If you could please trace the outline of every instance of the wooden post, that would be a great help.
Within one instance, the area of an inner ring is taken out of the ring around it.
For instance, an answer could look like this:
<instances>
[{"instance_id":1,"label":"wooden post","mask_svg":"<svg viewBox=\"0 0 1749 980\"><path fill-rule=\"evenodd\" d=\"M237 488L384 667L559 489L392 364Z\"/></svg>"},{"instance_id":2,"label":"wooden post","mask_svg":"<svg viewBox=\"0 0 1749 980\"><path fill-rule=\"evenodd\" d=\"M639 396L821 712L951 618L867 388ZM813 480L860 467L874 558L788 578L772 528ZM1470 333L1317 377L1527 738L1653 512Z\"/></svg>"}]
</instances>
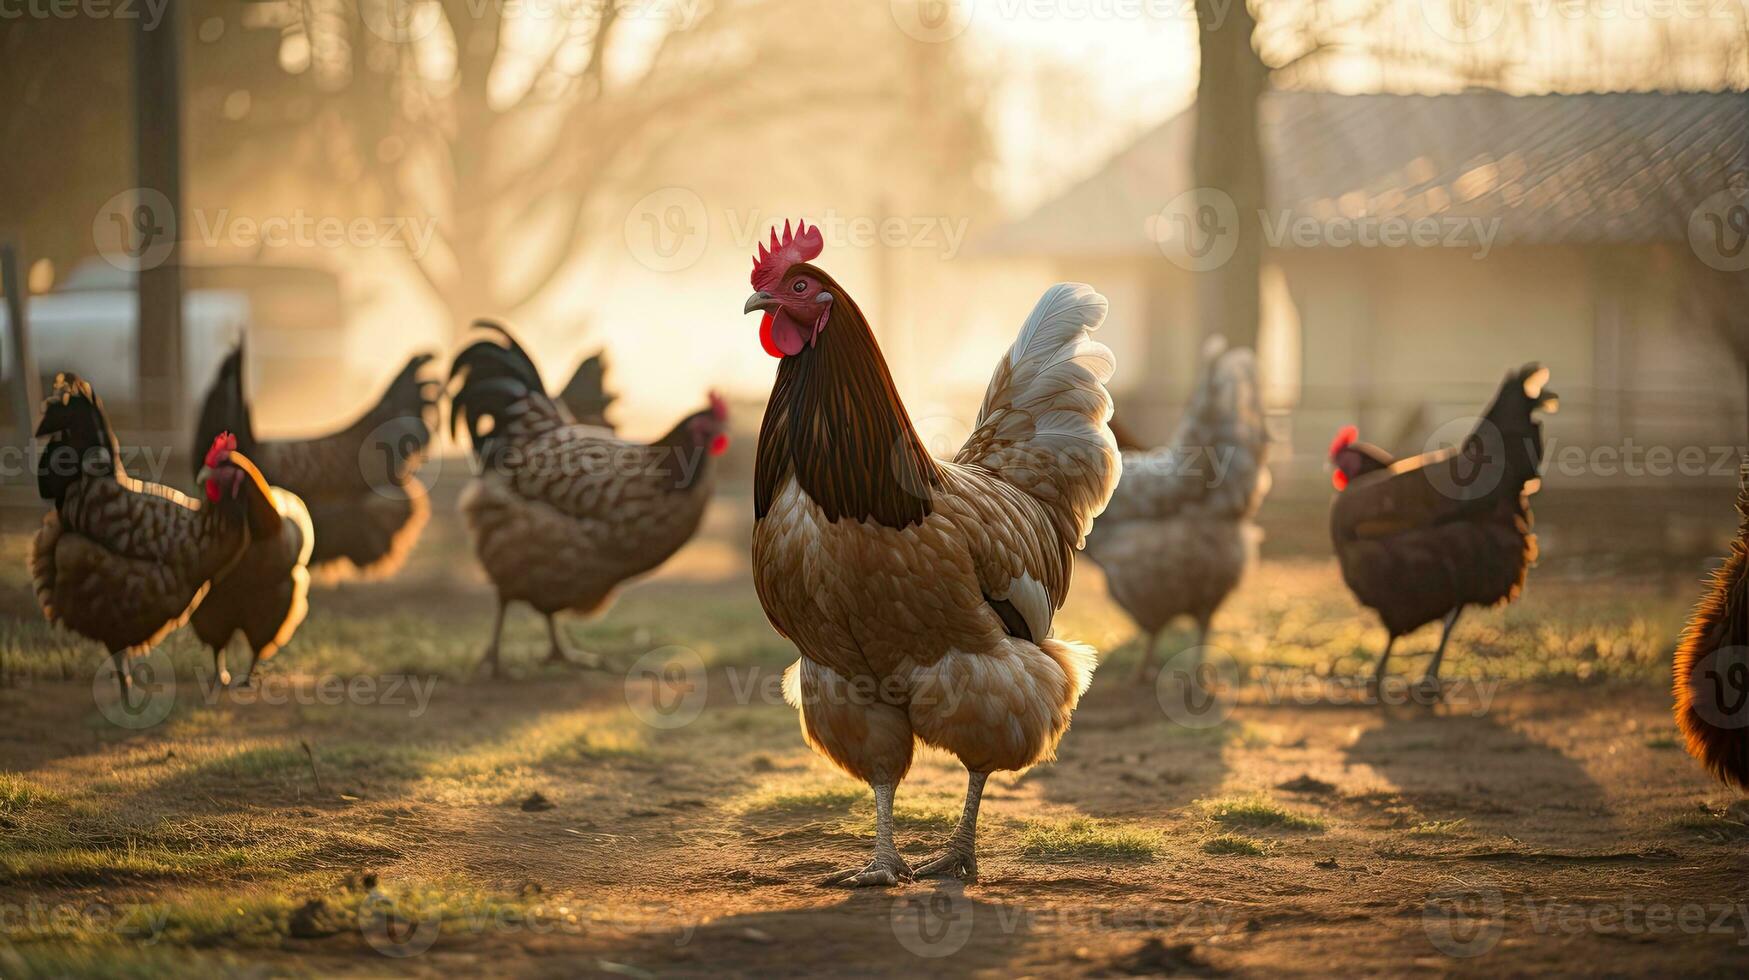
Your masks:
<instances>
[{"instance_id":1,"label":"wooden post","mask_svg":"<svg viewBox=\"0 0 1749 980\"><path fill-rule=\"evenodd\" d=\"M0 289L4 289L10 336L10 353L14 377L12 406L18 428L17 443L18 447L30 447L33 438L35 412L42 398L34 360L31 356L27 317L28 283L20 274L17 250L13 243L0 244Z\"/></svg>"},{"instance_id":2,"label":"wooden post","mask_svg":"<svg viewBox=\"0 0 1749 980\"><path fill-rule=\"evenodd\" d=\"M183 399L181 258L177 242L181 203L181 144L178 34L181 4L176 0L166 0L161 22L149 26L146 17L137 21L134 46L137 178L147 224L138 231L143 235L168 235L169 252L151 251L152 261L142 263L138 273L137 362L142 426L180 447ZM157 241L141 241L141 254Z\"/></svg>"}]
</instances>

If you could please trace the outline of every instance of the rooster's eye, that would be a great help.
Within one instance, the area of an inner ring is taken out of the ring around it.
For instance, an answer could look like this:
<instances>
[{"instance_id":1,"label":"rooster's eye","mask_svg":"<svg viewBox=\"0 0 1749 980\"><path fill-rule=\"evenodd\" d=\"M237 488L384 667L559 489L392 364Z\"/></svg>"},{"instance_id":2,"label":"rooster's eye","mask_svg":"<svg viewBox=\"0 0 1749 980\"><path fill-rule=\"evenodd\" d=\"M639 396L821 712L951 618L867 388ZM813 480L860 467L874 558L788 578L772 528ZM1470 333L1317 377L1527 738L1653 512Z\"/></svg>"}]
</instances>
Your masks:
<instances>
[{"instance_id":1,"label":"rooster's eye","mask_svg":"<svg viewBox=\"0 0 1749 980\"><path fill-rule=\"evenodd\" d=\"M798 280L793 284L792 291L798 294L805 292L807 288L807 284L805 280Z\"/></svg>"}]
</instances>

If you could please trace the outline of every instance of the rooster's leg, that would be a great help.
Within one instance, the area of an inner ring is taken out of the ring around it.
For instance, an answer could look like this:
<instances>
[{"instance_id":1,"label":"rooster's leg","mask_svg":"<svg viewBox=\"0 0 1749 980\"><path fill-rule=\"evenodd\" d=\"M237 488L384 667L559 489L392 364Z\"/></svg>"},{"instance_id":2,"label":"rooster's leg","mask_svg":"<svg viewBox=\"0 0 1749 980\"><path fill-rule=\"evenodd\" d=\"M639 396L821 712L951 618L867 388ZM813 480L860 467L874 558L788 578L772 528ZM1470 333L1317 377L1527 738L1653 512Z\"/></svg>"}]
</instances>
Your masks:
<instances>
[{"instance_id":1,"label":"rooster's leg","mask_svg":"<svg viewBox=\"0 0 1749 980\"><path fill-rule=\"evenodd\" d=\"M117 680L120 699L124 705L132 706L131 690L133 686L129 658L126 651L111 652L112 662Z\"/></svg>"},{"instance_id":2,"label":"rooster's leg","mask_svg":"<svg viewBox=\"0 0 1749 980\"><path fill-rule=\"evenodd\" d=\"M1441 687L1438 674L1449 640L1463 607L1459 606L1451 611L1445 621L1441 640L1423 678L1417 683L1415 691L1419 699L1425 703L1433 703L1439 701L1441 694Z\"/></svg>"},{"instance_id":3,"label":"rooster's leg","mask_svg":"<svg viewBox=\"0 0 1749 980\"><path fill-rule=\"evenodd\" d=\"M499 646L508 603L500 596L498 603L491 640L479 665L475 668L476 673L481 669L489 667L492 679L498 679L501 675L499 656Z\"/></svg>"},{"instance_id":4,"label":"rooster's leg","mask_svg":"<svg viewBox=\"0 0 1749 980\"><path fill-rule=\"evenodd\" d=\"M599 669L602 665L601 658L596 654L579 651L571 651L561 640L554 614L547 614L546 619L551 646L545 663L550 665L554 664L589 669Z\"/></svg>"},{"instance_id":5,"label":"rooster's leg","mask_svg":"<svg viewBox=\"0 0 1749 980\"><path fill-rule=\"evenodd\" d=\"M874 786L876 809L876 842L874 859L864 867L845 870L822 880L820 885L853 887L892 886L913 879L912 871L897 851L893 842L893 803L895 787L891 785Z\"/></svg>"},{"instance_id":6,"label":"rooster's leg","mask_svg":"<svg viewBox=\"0 0 1749 980\"><path fill-rule=\"evenodd\" d=\"M1384 678L1389 660L1396 641L1396 635L1391 635L1376 664L1369 686L1370 693L1376 698L1379 692Z\"/></svg>"},{"instance_id":7,"label":"rooster's leg","mask_svg":"<svg viewBox=\"0 0 1749 980\"><path fill-rule=\"evenodd\" d=\"M944 853L928 861L916 869L916 877L959 876L969 882L977 880L976 837L976 824L981 796L989 773L971 772L970 779L962 817L948 841Z\"/></svg>"},{"instance_id":8,"label":"rooster's leg","mask_svg":"<svg viewBox=\"0 0 1749 980\"><path fill-rule=\"evenodd\" d=\"M214 671L214 679L215 689L230 686L231 677L226 667L226 646L218 646L213 649Z\"/></svg>"},{"instance_id":9,"label":"rooster's leg","mask_svg":"<svg viewBox=\"0 0 1749 980\"><path fill-rule=\"evenodd\" d=\"M1152 667L1153 656L1159 637L1159 631L1155 631L1148 634L1143 646L1142 655L1132 678L1133 682L1140 683L1146 680Z\"/></svg>"}]
</instances>

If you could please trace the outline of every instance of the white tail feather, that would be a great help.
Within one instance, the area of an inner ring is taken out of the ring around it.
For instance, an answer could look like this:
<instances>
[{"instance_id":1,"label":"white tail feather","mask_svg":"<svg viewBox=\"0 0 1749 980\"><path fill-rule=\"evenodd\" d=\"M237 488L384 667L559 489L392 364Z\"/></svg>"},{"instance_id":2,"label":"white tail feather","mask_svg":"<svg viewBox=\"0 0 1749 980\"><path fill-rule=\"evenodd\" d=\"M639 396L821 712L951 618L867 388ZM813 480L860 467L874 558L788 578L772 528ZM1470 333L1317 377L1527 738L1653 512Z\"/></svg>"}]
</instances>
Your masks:
<instances>
[{"instance_id":1,"label":"white tail feather","mask_svg":"<svg viewBox=\"0 0 1749 980\"><path fill-rule=\"evenodd\" d=\"M1112 414L1112 400L1105 386L1116 369L1112 352L1089 335L1105 321L1107 300L1087 285L1066 283L1049 288L1022 326L1018 337L994 373L980 411L977 427L956 460L988 467L1044 503L1057 516L1060 530L1078 545L1094 518L1104 509L1121 471L1121 459L1107 424Z\"/></svg>"}]
</instances>

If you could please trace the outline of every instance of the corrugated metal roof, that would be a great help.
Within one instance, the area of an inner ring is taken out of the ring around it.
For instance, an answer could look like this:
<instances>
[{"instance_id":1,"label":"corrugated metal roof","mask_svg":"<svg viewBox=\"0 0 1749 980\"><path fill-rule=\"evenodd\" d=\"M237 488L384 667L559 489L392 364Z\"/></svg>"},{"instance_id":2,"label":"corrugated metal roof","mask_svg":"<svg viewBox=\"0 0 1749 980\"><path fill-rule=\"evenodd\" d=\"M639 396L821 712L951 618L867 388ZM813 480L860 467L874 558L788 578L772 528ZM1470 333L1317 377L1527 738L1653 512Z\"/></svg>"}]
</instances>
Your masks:
<instances>
[{"instance_id":1,"label":"corrugated metal roof","mask_svg":"<svg viewBox=\"0 0 1749 980\"><path fill-rule=\"evenodd\" d=\"M1706 196L1749 180L1749 93L1626 93L1520 96L1489 92L1436 95L1361 95L1284 91L1267 93L1260 108L1271 218L1286 212L1315 219L1452 217L1499 220L1498 244L1644 243L1686 240L1689 214ZM1153 236L1156 215L1177 195L1195 186L1190 167L1195 108L1151 131L1089 177L1023 219L1001 227L981 243L980 252L1104 256L1160 252Z\"/></svg>"}]
</instances>

